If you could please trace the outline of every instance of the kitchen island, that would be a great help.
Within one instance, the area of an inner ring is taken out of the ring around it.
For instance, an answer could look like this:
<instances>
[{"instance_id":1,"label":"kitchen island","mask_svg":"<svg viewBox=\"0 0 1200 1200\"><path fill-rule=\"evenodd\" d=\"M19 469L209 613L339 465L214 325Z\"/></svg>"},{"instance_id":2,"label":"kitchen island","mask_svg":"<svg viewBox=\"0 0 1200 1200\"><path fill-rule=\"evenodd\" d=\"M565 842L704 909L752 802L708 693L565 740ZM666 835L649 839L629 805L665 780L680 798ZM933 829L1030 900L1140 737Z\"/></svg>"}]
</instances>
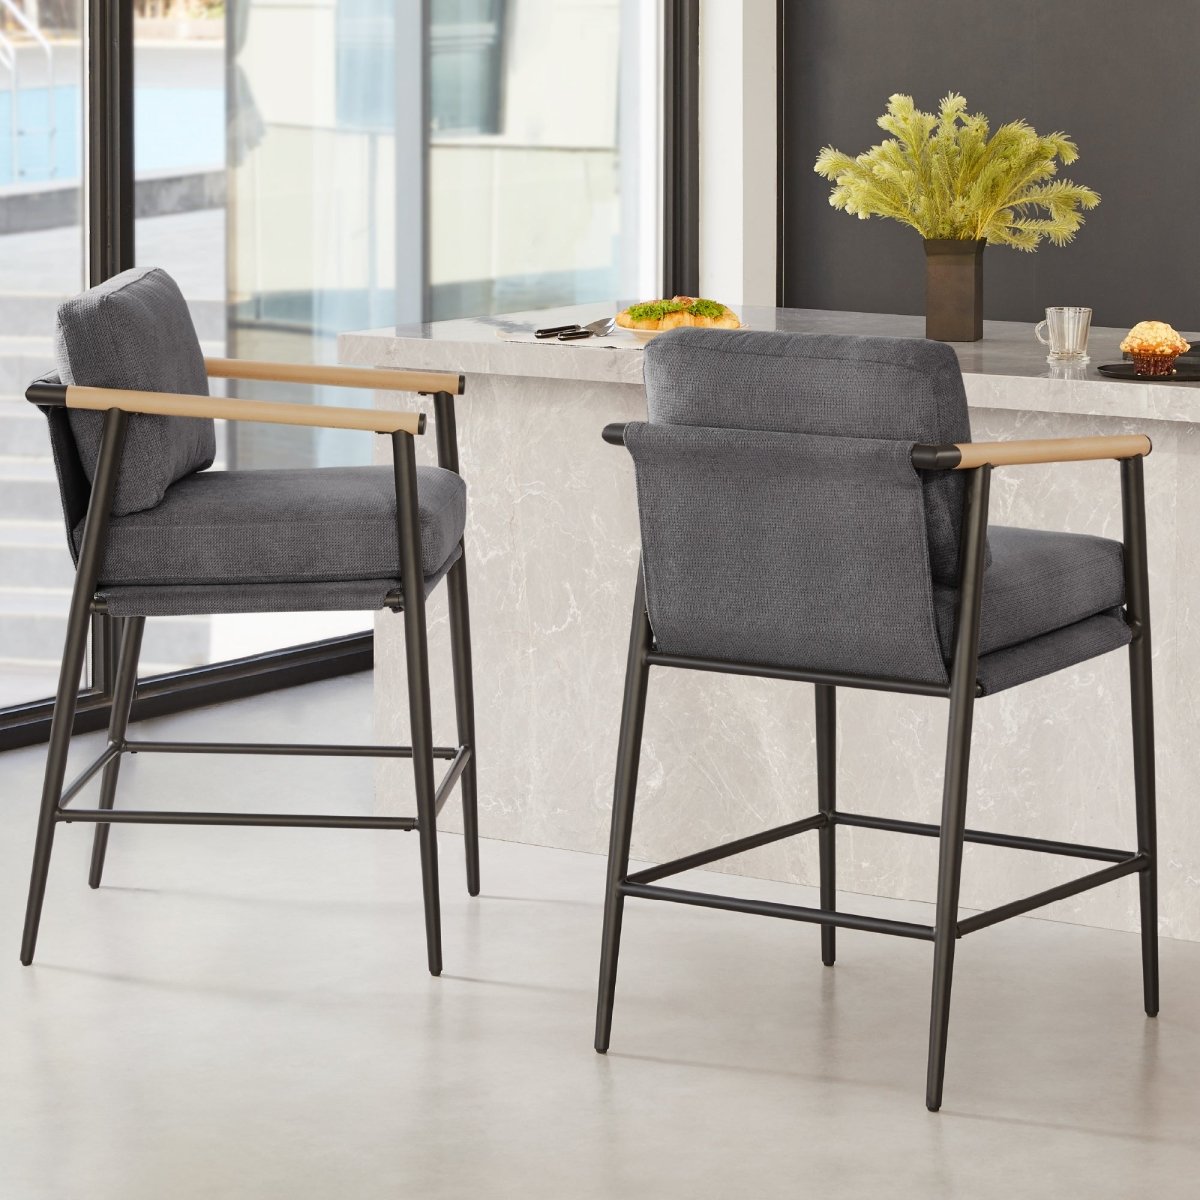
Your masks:
<instances>
[{"instance_id":1,"label":"kitchen island","mask_svg":"<svg viewBox=\"0 0 1200 1200\"><path fill-rule=\"evenodd\" d=\"M457 403L462 470L470 488L467 532L475 670L481 832L485 836L597 853L606 851L619 710L639 542L632 467L627 453L600 441L604 424L644 418L643 346L627 333L601 342L537 343L528 338L534 328L610 315L614 305L601 304L342 335L340 361L357 365L455 370L467 375L466 393ZM1120 330L1093 329L1088 367L1050 368L1029 324L987 322L982 342L958 344L975 440L1146 432L1155 445L1146 467L1158 753L1161 930L1164 934L1200 940L1200 808L1191 792L1200 772L1200 636L1190 600L1200 576L1200 385L1113 381L1094 368L1119 359ZM633 846L635 859L667 860L816 810L812 687L804 684L671 671L652 673ZM1115 653L976 704L969 819L972 826L1102 845L1133 845L1134 833L1127 655ZM947 711L945 700L841 689L838 695L838 804L848 810L934 822L939 820ZM998 469L992 483L991 522L1122 537L1117 465L1103 462ZM844 826L839 834L839 890L931 901L936 886L936 842ZM963 908L991 907L1081 873L1078 864L1004 849L970 845L963 872ZM921 337L921 317L739 307L751 328ZM407 742L403 639L400 619L385 612L376 625L376 732L380 741ZM817 881L816 837L803 835L721 863L729 871L811 884ZM1041 909L1040 915L1123 929L1136 929L1136 883L1128 880ZM454 729L444 597L438 592L430 606L435 729ZM403 762L384 762L377 777L380 810L411 807L411 782ZM381 405L411 406L412 397L380 394ZM442 814L445 828L458 827L453 803ZM418 451L433 462L432 437Z\"/></svg>"}]
</instances>

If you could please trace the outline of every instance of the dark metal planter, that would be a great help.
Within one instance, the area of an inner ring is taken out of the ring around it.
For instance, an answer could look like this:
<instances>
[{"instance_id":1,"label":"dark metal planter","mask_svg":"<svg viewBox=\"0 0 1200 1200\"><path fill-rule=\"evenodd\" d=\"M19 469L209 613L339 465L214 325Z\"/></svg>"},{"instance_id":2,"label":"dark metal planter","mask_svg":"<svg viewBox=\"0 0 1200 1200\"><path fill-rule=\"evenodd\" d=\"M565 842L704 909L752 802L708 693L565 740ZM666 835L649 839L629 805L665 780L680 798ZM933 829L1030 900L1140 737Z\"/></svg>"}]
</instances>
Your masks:
<instances>
[{"instance_id":1,"label":"dark metal planter","mask_svg":"<svg viewBox=\"0 0 1200 1200\"><path fill-rule=\"evenodd\" d=\"M981 340L983 334L983 283L982 258L986 240L926 239L924 243L926 258L926 338L950 342Z\"/></svg>"}]
</instances>

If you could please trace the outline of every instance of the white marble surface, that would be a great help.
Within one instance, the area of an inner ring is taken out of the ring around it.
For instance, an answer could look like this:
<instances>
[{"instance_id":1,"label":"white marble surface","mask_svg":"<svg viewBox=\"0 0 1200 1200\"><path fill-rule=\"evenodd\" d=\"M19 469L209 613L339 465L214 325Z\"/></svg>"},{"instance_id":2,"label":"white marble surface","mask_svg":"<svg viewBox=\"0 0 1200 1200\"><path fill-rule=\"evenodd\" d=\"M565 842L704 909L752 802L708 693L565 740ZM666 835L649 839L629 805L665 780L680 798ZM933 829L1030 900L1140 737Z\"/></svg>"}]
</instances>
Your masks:
<instances>
[{"instance_id":1,"label":"white marble surface","mask_svg":"<svg viewBox=\"0 0 1200 1200\"><path fill-rule=\"evenodd\" d=\"M345 361L532 378L641 384L644 343L623 330L602 342L516 342L503 336L573 322L583 324L614 313L621 301L374 330L344 335L339 342ZM1012 408L1022 411L1134 417L1191 423L1200 411L1200 383L1146 383L1108 379L1096 370L1099 364L1122 361L1119 346L1125 330L1093 328L1089 344L1090 362L1082 367L1051 367L1029 324L988 321L982 342L954 344L964 373L969 402L978 407ZM905 337L924 336L924 317L739 306L737 310L748 328Z\"/></svg>"},{"instance_id":2,"label":"white marble surface","mask_svg":"<svg viewBox=\"0 0 1200 1200\"><path fill-rule=\"evenodd\" d=\"M495 335L500 322L527 327L601 315L612 306L598 306L343 336L340 357L350 363L458 369L469 377L457 411L463 472L471 487L467 535L476 667L482 831L489 836L596 852L606 849L614 750L639 539L629 457L599 440L604 423L644 417L640 349L512 343ZM1194 467L1200 454L1200 394L1195 386L1115 383L1088 369L1079 380L1052 379L1029 326L989 324L984 342L960 347L976 439L1145 431L1155 440L1147 477L1159 750L1162 932L1200 941L1200 813L1192 798L1200 767L1200 643L1189 589L1200 569L1200 492ZM815 810L811 687L658 670L651 675L634 856L662 860ZM1120 847L1134 844L1126 656L1118 652L977 705L969 820L977 826ZM839 805L845 809L935 821L939 814L946 702L845 690L839 692ZM1116 467L1102 463L998 470L993 488L993 521L1120 537L1120 499ZM936 879L936 842L846 828L839 832L839 886L848 891L931 900ZM972 845L964 870L963 907L989 907L1079 873L1082 864ZM377 621L376 720L380 739L407 740L401 623L385 613ZM748 309L751 326L921 335L921 318ZM1042 911L1048 916L1123 929L1136 926L1135 883L1125 880ZM735 872L804 883L816 882L815 837L800 837L726 863ZM431 601L436 727L453 730L444 596ZM384 763L378 772L379 804L388 809L412 805L405 764ZM1091 362L1116 361L1116 331L1095 331ZM387 406L411 405L410 397L381 396ZM450 805L444 823L458 826ZM432 438L421 449L432 462Z\"/></svg>"}]
</instances>

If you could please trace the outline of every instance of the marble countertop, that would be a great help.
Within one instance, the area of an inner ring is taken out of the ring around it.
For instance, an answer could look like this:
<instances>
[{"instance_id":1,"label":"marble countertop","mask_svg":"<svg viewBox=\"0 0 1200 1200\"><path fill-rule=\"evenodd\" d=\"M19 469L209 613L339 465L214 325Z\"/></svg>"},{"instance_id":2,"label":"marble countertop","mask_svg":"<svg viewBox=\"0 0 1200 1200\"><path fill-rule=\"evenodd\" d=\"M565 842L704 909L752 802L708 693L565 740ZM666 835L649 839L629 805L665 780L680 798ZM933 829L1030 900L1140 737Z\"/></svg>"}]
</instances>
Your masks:
<instances>
[{"instance_id":1,"label":"marble countertop","mask_svg":"<svg viewBox=\"0 0 1200 1200\"><path fill-rule=\"evenodd\" d=\"M623 331L614 337L615 344L511 341L545 325L590 322L619 310L621 303L600 303L348 333L339 337L339 357L342 363L453 370L465 373L616 383L641 384L644 344ZM987 321L982 342L953 344L961 364L971 407L1194 423L1200 423L1200 383L1130 383L1106 378L1095 369L1098 364L1122 360L1118 346L1125 330L1093 328L1089 342L1090 364L1080 367L1052 367L1046 363L1044 347L1034 339L1032 323ZM923 337L923 316L735 306L748 328L901 337Z\"/></svg>"}]
</instances>

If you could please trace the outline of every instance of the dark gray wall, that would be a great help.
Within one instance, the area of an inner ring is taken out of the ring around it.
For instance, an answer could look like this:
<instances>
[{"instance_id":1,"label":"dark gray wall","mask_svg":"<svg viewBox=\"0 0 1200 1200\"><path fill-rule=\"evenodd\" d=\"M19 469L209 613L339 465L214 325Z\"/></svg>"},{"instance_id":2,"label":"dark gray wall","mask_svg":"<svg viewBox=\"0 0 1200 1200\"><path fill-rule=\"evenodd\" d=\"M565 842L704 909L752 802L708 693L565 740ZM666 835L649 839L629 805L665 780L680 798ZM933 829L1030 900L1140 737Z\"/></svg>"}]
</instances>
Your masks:
<instances>
[{"instance_id":1,"label":"dark gray wall","mask_svg":"<svg viewBox=\"0 0 1200 1200\"><path fill-rule=\"evenodd\" d=\"M907 313L923 312L924 254L919 234L892 221L858 220L827 205L830 185L811 170L817 151L828 143L854 155L887 136L873 124L892 92L910 93L927 112L949 91L960 91L996 125L1023 116L1040 131L1064 130L1079 144L1080 158L1059 174L1098 189L1103 199L1070 246L1044 244L1034 255L992 246L984 254L986 317L1033 321L1047 305L1089 305L1098 324L1122 326L1147 318L1165 319L1181 329L1200 329L1200 0L820 0L784 0L783 172L784 300L788 306Z\"/></svg>"}]
</instances>

